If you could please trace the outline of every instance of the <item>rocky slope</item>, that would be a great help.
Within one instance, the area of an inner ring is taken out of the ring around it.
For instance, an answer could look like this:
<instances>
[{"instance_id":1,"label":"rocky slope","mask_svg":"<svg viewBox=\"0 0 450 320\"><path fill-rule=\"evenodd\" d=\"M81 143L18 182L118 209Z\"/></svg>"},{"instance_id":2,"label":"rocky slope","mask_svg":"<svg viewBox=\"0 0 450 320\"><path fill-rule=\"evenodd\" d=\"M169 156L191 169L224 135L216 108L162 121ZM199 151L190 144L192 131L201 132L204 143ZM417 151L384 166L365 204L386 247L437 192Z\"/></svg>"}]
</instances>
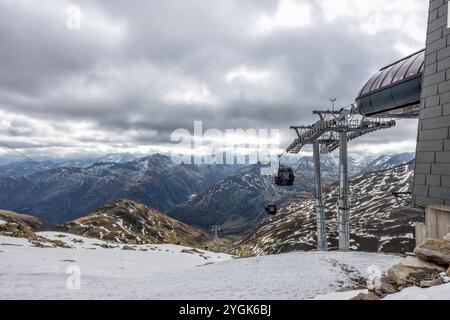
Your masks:
<instances>
[{"instance_id":1,"label":"rocky slope","mask_svg":"<svg viewBox=\"0 0 450 320\"><path fill-rule=\"evenodd\" d=\"M194 194L201 193L230 174L234 168L222 166L201 166L179 165L173 164L170 158L160 155L156 155L125 163L114 163L96 164L86 168L59 168L48 171L40 172L27 177L14 177L0 178L0 208L30 214L54 223L64 223L84 215L109 202L121 199L131 199L162 211L165 211L176 205L185 201Z\"/></svg>"},{"instance_id":2,"label":"rocky slope","mask_svg":"<svg viewBox=\"0 0 450 320\"><path fill-rule=\"evenodd\" d=\"M39 233L49 231L57 228L57 226L49 224L35 217L2 210L0 213L0 237L19 238L27 239L34 247L49 247L53 248L60 247L66 247L62 242L57 240L51 241L40 236Z\"/></svg>"},{"instance_id":3,"label":"rocky slope","mask_svg":"<svg viewBox=\"0 0 450 320\"><path fill-rule=\"evenodd\" d=\"M368 174L358 177L351 182L350 193L351 205L351 245L353 250L369 251L396 252L412 251L415 245L414 234L414 223L424 218L412 213L406 212L395 207L395 201L391 193L395 191L410 191L413 174L413 164L411 163L384 171ZM288 203L280 208L280 214L271 218L267 218L258 225L256 229L242 240L235 244L235 253L257 255L273 254L301 250L311 250L316 248L316 223L314 211L314 199L310 197L305 200ZM327 229L330 248L336 248L338 243L336 206L338 193L338 185L333 185L323 192L327 216Z\"/></svg>"},{"instance_id":4,"label":"rocky slope","mask_svg":"<svg viewBox=\"0 0 450 320\"><path fill-rule=\"evenodd\" d=\"M266 200L264 195L279 192L274 188L272 176L262 176L261 171L262 165L258 164L244 169L218 183L207 191L168 211L168 215L186 223L200 227L206 230L210 230L213 225L221 225L223 235L232 235L244 233L250 230L261 220Z\"/></svg>"},{"instance_id":5,"label":"rocky slope","mask_svg":"<svg viewBox=\"0 0 450 320\"><path fill-rule=\"evenodd\" d=\"M11 212L7 212L0 215L0 236L18 238L25 238L35 242L38 238L33 229L21 220L17 220L12 217L16 214Z\"/></svg>"},{"instance_id":6,"label":"rocky slope","mask_svg":"<svg viewBox=\"0 0 450 320\"><path fill-rule=\"evenodd\" d=\"M35 231L46 231L53 230L56 226L41 220L36 217L28 215L20 214L10 211L0 210L0 220L7 222L21 224L26 225Z\"/></svg>"},{"instance_id":7,"label":"rocky slope","mask_svg":"<svg viewBox=\"0 0 450 320\"><path fill-rule=\"evenodd\" d=\"M189 226L168 217L155 210L149 208L144 205L128 200L120 200L104 206L86 217L80 218L65 225L61 230L77 235L99 239L111 242L126 244L173 244L197 247L205 247L212 240L211 235L198 229Z\"/></svg>"}]
</instances>

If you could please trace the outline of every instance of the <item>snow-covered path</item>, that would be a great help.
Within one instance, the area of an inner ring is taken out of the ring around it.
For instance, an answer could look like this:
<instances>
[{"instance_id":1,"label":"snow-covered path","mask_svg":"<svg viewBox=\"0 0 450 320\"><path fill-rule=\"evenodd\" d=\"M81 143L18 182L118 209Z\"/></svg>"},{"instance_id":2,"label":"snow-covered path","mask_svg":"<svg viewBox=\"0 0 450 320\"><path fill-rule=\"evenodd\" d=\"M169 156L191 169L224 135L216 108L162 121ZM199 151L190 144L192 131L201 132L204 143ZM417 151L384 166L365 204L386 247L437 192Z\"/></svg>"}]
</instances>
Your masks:
<instances>
[{"instance_id":1,"label":"snow-covered path","mask_svg":"<svg viewBox=\"0 0 450 320\"><path fill-rule=\"evenodd\" d=\"M349 253L326 253L310 252L241 259L232 259L229 255L205 252L204 254L182 252L185 248L169 245L137 246L138 249L147 251L124 251L119 248L105 249L98 246L102 241L70 236L62 240L77 248L73 249L34 248L29 246L26 240L0 237L0 299L199 299L203 300L214 299L224 300L237 299L308 299L335 291L341 287L351 285L351 277L366 276L367 267L375 265L383 271L401 259L397 257L381 254ZM81 290L67 290L66 282L70 274L66 273L68 266L79 266L81 273ZM55 234L45 234L49 238L58 239ZM83 239L83 244L71 241ZM12 246L3 244L17 244Z\"/></svg>"}]
</instances>

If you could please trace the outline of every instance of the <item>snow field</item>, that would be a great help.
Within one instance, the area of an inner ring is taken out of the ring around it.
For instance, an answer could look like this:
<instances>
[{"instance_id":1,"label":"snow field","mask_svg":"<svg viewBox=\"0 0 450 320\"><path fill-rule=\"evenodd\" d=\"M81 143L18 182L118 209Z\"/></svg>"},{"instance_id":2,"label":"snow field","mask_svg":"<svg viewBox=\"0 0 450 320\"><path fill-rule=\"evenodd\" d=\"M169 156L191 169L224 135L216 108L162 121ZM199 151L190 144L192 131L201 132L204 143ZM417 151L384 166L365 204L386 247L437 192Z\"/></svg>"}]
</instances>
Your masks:
<instances>
[{"instance_id":1,"label":"snow field","mask_svg":"<svg viewBox=\"0 0 450 320\"><path fill-rule=\"evenodd\" d=\"M334 292L343 287L353 287L357 279L367 277L367 269L375 264L383 273L392 265L398 263L401 258L383 254L306 252L241 259L233 259L230 255L199 251L192 251L188 248L171 245L156 245L134 246L136 251L120 250L123 246L109 244L102 241L53 232L39 233L49 239L63 241L74 249L52 248L35 248L25 239L0 237L0 299L171 299L220 300L243 299L267 300L286 299L309 299ZM68 290L67 281L74 274L69 272L73 266L79 268L81 290ZM114 247L108 249L101 246Z\"/></svg>"}]
</instances>

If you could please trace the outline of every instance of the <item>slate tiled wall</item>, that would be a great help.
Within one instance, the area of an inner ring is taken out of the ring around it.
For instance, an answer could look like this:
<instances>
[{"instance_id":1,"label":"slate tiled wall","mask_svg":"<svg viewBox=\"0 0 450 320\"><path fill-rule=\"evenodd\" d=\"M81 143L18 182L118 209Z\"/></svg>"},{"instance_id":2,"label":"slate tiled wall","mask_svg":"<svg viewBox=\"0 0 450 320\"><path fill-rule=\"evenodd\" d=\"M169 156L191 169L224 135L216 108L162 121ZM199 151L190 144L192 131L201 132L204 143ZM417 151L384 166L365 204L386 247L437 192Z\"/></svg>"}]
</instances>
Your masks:
<instances>
[{"instance_id":1,"label":"slate tiled wall","mask_svg":"<svg viewBox=\"0 0 450 320\"><path fill-rule=\"evenodd\" d=\"M421 111L419 123L417 153L413 195L417 205L450 205L450 32L447 21L448 0L430 0L424 74L422 86Z\"/></svg>"}]
</instances>

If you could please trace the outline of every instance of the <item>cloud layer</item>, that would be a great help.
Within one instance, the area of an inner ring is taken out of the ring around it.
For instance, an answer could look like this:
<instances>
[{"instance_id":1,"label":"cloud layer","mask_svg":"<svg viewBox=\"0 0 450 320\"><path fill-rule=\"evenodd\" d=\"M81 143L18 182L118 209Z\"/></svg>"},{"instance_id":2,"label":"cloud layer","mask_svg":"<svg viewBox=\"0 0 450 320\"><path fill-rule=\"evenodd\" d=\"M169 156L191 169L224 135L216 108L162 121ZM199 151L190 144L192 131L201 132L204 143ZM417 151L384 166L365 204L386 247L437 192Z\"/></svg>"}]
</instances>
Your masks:
<instances>
[{"instance_id":1,"label":"cloud layer","mask_svg":"<svg viewBox=\"0 0 450 320\"><path fill-rule=\"evenodd\" d=\"M295 137L288 129L290 125L313 122L312 110L329 106L328 97L336 96L341 107L352 103L365 81L382 66L424 46L428 0L322 0L318 1L272 0L194 0L134 1L78 0L72 1L0 0L0 136L1 140L32 156L44 155L63 156L127 151L136 152L166 151L171 149L170 134L181 127L192 131L194 121L202 120L204 128L233 129L281 129L283 145ZM401 121L396 129L368 137L350 146L354 152L389 152L414 150L416 121ZM78 5L82 13L81 30L68 30L67 25L67 7Z\"/></svg>"}]
</instances>

